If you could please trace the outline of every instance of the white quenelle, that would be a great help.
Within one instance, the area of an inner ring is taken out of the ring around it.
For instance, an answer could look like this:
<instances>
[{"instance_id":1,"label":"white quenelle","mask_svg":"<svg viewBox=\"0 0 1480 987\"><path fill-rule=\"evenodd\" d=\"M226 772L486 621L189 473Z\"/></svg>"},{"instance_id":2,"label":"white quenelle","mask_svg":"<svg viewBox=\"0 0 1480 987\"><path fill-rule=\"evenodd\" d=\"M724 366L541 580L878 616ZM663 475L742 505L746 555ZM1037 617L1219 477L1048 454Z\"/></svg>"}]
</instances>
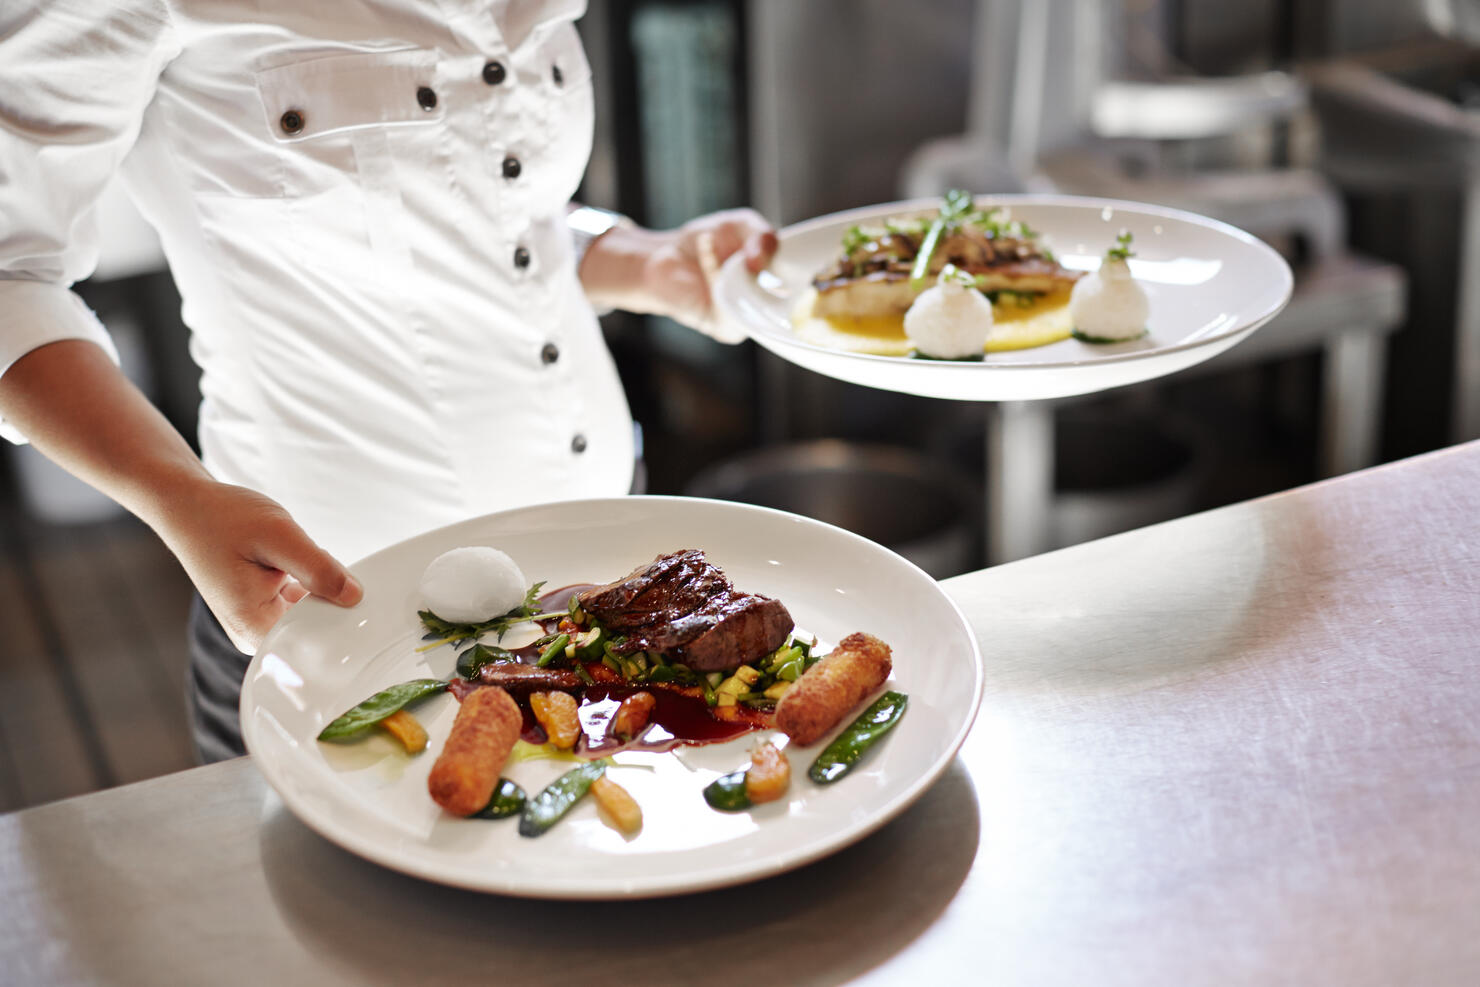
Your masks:
<instances>
[{"instance_id":1,"label":"white quenelle","mask_svg":"<svg viewBox=\"0 0 1480 987\"><path fill-rule=\"evenodd\" d=\"M985 345L993 325L992 303L977 289L971 276L949 264L941 272L936 284L920 294L904 315L904 330L920 355L940 359L983 358Z\"/></svg>"},{"instance_id":2,"label":"white quenelle","mask_svg":"<svg viewBox=\"0 0 1480 987\"><path fill-rule=\"evenodd\" d=\"M421 578L419 589L424 608L446 621L454 623L479 623L504 614L523 603L528 587L523 573L510 556L500 550L485 546L470 546L453 549L439 556L428 565Z\"/></svg>"},{"instance_id":3,"label":"white quenelle","mask_svg":"<svg viewBox=\"0 0 1480 987\"><path fill-rule=\"evenodd\" d=\"M1129 267L1131 235L1124 232L1117 240L1118 246L1108 250L1099 270L1080 279L1073 288L1070 300L1070 313L1076 337L1093 342L1119 342L1137 338L1145 333L1149 316L1149 300L1144 289L1134 278Z\"/></svg>"}]
</instances>

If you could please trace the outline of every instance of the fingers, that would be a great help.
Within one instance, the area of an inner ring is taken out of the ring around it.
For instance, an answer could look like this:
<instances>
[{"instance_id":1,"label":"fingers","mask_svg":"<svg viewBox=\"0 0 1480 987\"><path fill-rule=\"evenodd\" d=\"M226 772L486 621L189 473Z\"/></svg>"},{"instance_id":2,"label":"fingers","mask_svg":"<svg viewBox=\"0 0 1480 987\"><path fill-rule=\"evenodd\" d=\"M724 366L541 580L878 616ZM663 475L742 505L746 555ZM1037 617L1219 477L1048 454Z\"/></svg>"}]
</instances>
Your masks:
<instances>
[{"instance_id":1,"label":"fingers","mask_svg":"<svg viewBox=\"0 0 1480 987\"><path fill-rule=\"evenodd\" d=\"M265 635L292 605L309 596L311 592L307 581L292 577L280 566L258 561L243 561L235 577L224 588L229 596L218 607L213 594L202 593L235 646L245 654L252 654ZM313 546L328 561L319 560L293 566L301 572L316 570L312 579L325 591L312 594L343 606L352 606L361 599L363 592L358 582L334 560ZM340 575L333 573L330 567L338 567Z\"/></svg>"},{"instance_id":2,"label":"fingers","mask_svg":"<svg viewBox=\"0 0 1480 987\"><path fill-rule=\"evenodd\" d=\"M696 249L699 266L704 279L707 293L708 287L718 275L721 261L715 245L715 237L708 232L699 234L696 241Z\"/></svg>"},{"instance_id":3,"label":"fingers","mask_svg":"<svg viewBox=\"0 0 1480 987\"><path fill-rule=\"evenodd\" d=\"M747 270L753 275L758 274L766 267L778 248L778 239L773 230L767 230L754 234L746 241L744 257Z\"/></svg>"},{"instance_id":4,"label":"fingers","mask_svg":"<svg viewBox=\"0 0 1480 987\"><path fill-rule=\"evenodd\" d=\"M777 242L773 228L760 214L751 209L734 209L707 215L696 220L686 228L693 232L696 248L699 237L709 235L716 259L721 264L734 253L743 251L747 268L752 273L758 273L775 253Z\"/></svg>"},{"instance_id":5,"label":"fingers","mask_svg":"<svg viewBox=\"0 0 1480 987\"><path fill-rule=\"evenodd\" d=\"M287 519L265 532L268 540L260 546L257 560L260 564L278 569L300 585L289 591L290 582L278 590L290 603L289 593L301 589L307 593L342 606L355 606L363 596L363 589L345 567L315 544L295 523Z\"/></svg>"},{"instance_id":6,"label":"fingers","mask_svg":"<svg viewBox=\"0 0 1480 987\"><path fill-rule=\"evenodd\" d=\"M211 480L182 490L176 512L160 531L236 647L249 655L286 610L310 594L343 606L355 606L364 594L359 584L337 560L317 546L279 504L255 491Z\"/></svg>"},{"instance_id":7,"label":"fingers","mask_svg":"<svg viewBox=\"0 0 1480 987\"><path fill-rule=\"evenodd\" d=\"M685 224L681 229L651 236L644 262L640 300L629 309L667 316L724 343L740 342L748 335L740 325L721 318L712 305L712 288L725 261L740 252L747 269L755 274L765 267L777 249L777 237L768 223L754 210L738 209L702 216Z\"/></svg>"}]
</instances>

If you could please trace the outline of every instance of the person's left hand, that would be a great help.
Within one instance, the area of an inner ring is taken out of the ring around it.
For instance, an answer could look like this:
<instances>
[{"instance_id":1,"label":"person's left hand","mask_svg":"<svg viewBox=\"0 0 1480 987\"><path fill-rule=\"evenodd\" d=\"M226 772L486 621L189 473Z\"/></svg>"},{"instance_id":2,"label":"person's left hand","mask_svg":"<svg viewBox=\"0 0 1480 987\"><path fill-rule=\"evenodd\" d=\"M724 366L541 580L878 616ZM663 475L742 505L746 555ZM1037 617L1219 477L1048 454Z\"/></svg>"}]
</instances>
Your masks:
<instances>
[{"instance_id":1,"label":"person's left hand","mask_svg":"<svg viewBox=\"0 0 1480 987\"><path fill-rule=\"evenodd\" d=\"M776 236L770 224L752 209L733 209L698 217L675 230L657 231L618 225L591 244L579 272L588 295L596 305L669 317L724 342L739 342L745 333L716 319L711 300L711 286L721 264L735 253L742 252L747 270L756 274L765 267L777 248Z\"/></svg>"}]
</instances>

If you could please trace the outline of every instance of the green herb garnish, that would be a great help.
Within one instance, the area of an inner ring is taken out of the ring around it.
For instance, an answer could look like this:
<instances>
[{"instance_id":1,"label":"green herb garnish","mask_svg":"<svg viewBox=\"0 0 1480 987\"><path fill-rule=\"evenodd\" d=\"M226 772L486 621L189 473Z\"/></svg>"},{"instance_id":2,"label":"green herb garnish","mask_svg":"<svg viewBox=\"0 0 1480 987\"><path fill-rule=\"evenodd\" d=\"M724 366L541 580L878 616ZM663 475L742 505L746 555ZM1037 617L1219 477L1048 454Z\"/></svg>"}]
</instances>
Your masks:
<instances>
[{"instance_id":1,"label":"green herb garnish","mask_svg":"<svg viewBox=\"0 0 1480 987\"><path fill-rule=\"evenodd\" d=\"M504 648L478 643L458 654L456 665L457 673L465 679L472 681L478 679L481 670L485 665L518 661L517 656Z\"/></svg>"},{"instance_id":2,"label":"green herb garnish","mask_svg":"<svg viewBox=\"0 0 1480 987\"><path fill-rule=\"evenodd\" d=\"M843 235L842 246L844 253L849 256L869 243L873 238L859 225L855 224L847 229Z\"/></svg>"},{"instance_id":3,"label":"green herb garnish","mask_svg":"<svg viewBox=\"0 0 1480 987\"><path fill-rule=\"evenodd\" d=\"M460 623L444 620L429 610L418 611L418 615L427 632L422 639L432 642L419 648L418 652L430 650L443 644L459 642L477 638L486 633L495 632L499 640L515 624L568 616L567 611L540 613L538 606L538 594L545 582L541 581L530 587L522 603L504 614L484 622L472 623Z\"/></svg>"},{"instance_id":4,"label":"green herb garnish","mask_svg":"<svg viewBox=\"0 0 1480 987\"><path fill-rule=\"evenodd\" d=\"M922 287L928 275L931 259L942 238L966 226L975 227L991 238L1003 237L1029 240L1037 238L1037 233L1021 220L1004 219L1002 209L977 209L973 195L965 190L955 189L946 193L938 216L928 225L911 269L910 285L917 290Z\"/></svg>"},{"instance_id":5,"label":"green herb garnish","mask_svg":"<svg viewBox=\"0 0 1480 987\"><path fill-rule=\"evenodd\" d=\"M977 288L979 283L977 277L957 267L953 264L948 263L942 269L938 277L938 284L954 283L969 288Z\"/></svg>"},{"instance_id":6,"label":"green herb garnish","mask_svg":"<svg viewBox=\"0 0 1480 987\"><path fill-rule=\"evenodd\" d=\"M917 290L923 286L929 273L930 260L942 237L947 233L956 229L976 211L971 193L960 189L953 189L946 193L938 215L928 228L916 256L911 271L910 283L912 288Z\"/></svg>"},{"instance_id":7,"label":"green herb garnish","mask_svg":"<svg viewBox=\"0 0 1480 987\"><path fill-rule=\"evenodd\" d=\"M338 717L324 728L318 736L319 740L338 740L352 737L370 728L415 701L430 695L446 690L448 683L437 679L418 679L393 686L379 692L358 704Z\"/></svg>"},{"instance_id":8,"label":"green herb garnish","mask_svg":"<svg viewBox=\"0 0 1480 987\"><path fill-rule=\"evenodd\" d=\"M1127 260L1135 254L1131 249L1133 237L1129 230L1122 230L1116 239L1117 246L1108 249L1105 256L1107 260Z\"/></svg>"},{"instance_id":9,"label":"green herb garnish","mask_svg":"<svg viewBox=\"0 0 1480 987\"><path fill-rule=\"evenodd\" d=\"M917 350L912 350L908 356L912 359L940 362L984 362L985 354L974 354L961 357L940 357L928 355Z\"/></svg>"}]
</instances>

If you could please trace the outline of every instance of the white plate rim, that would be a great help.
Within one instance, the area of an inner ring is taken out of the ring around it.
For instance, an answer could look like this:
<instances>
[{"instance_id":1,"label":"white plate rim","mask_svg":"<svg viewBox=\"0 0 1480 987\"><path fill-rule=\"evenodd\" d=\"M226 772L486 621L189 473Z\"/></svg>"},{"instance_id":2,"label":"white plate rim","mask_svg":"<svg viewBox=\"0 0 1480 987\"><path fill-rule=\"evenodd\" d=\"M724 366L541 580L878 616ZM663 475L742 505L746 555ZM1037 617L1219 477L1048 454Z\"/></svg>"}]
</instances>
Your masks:
<instances>
[{"instance_id":1,"label":"white plate rim","mask_svg":"<svg viewBox=\"0 0 1480 987\"><path fill-rule=\"evenodd\" d=\"M531 899L558 900L629 900L665 897L712 890L755 881L801 867L848 847L892 821L919 799L949 769L979 713L986 679L982 653L974 632L956 601L939 587L939 583L904 557L856 533L822 521L766 507L712 499L662 495L633 496L560 501L558 506L574 509L624 502L706 504L801 524L828 532L830 536L860 543L885 554L933 584L940 599L954 616L971 655L972 683L967 711L932 765L860 820L838 829L817 843L708 871L702 878L675 877L581 886L562 882L537 888L495 880L470 878L467 872L410 866L382 843L347 828L297 798L291 786L283 784L278 761L264 755L266 741L253 711L252 686L268 648L260 647L248 665L239 706L244 743L254 765L285 806L299 820L324 839L388 869L417 878L461 889ZM433 529L377 551L350 566L352 571L420 539L444 536L461 528L474 529L500 517L558 505L553 501L486 514ZM294 610L333 607L309 597L290 610L263 640L264 647L288 626Z\"/></svg>"},{"instance_id":2,"label":"white plate rim","mask_svg":"<svg viewBox=\"0 0 1480 987\"><path fill-rule=\"evenodd\" d=\"M1137 361L1193 350L1239 336L1268 322L1287 305L1293 293L1293 273L1284 258L1264 241L1230 224L1189 211L1128 200L1060 194L983 194L974 195L977 204L1010 208L1016 206L1068 206L1100 211L1106 208L1184 222L1226 235L1264 254L1279 271L1283 282L1278 300L1216 332L1155 348L1090 356L1072 360L961 363L914 361L912 371L957 373L964 368L974 372L1029 372L1097 366ZM859 207L800 221L777 232L783 245L787 238L828 226L856 223L939 208L939 196ZM771 326L760 328L731 312L730 318L754 340L770 349L770 342L785 348L797 348L829 356L896 365L903 357L849 351L808 342ZM737 284L737 279L753 277L744 268L744 259L737 254L727 259L721 270L721 280ZM725 300L725 291L716 292L716 301Z\"/></svg>"}]
</instances>

